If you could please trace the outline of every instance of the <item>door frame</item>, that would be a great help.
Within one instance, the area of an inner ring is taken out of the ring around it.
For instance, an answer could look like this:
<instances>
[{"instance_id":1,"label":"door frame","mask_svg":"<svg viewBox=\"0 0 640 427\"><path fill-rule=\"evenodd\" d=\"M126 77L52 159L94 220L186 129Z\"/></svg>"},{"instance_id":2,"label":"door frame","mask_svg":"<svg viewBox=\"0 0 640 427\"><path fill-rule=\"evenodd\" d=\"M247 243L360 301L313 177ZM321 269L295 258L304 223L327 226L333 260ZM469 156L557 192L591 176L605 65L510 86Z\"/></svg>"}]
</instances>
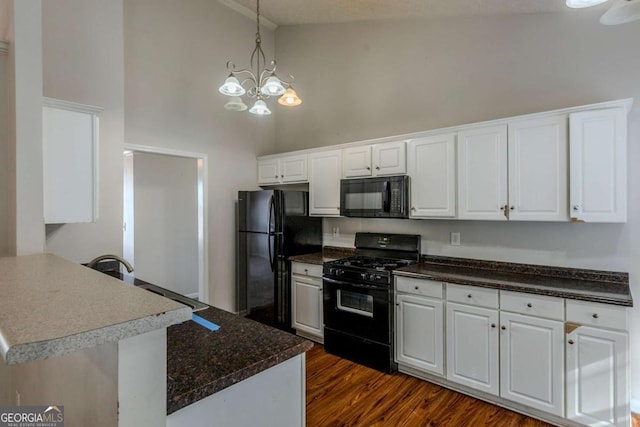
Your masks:
<instances>
[{"instance_id":1,"label":"door frame","mask_svg":"<svg viewBox=\"0 0 640 427\"><path fill-rule=\"evenodd\" d=\"M209 274L208 269L208 154L159 147L125 143L124 146L124 151L140 152L195 159L197 160L198 198L198 264L199 300L206 303L209 302L208 278Z\"/></svg>"}]
</instances>

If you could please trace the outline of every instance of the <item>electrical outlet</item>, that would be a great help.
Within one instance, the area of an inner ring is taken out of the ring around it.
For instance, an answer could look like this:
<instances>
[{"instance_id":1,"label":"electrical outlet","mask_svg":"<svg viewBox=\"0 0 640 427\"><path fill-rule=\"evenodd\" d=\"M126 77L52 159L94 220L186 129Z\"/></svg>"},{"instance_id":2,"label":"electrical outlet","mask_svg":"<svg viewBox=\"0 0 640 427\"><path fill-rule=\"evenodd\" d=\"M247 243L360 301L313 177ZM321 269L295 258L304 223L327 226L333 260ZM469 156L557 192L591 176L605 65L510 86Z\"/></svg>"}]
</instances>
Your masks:
<instances>
[{"instance_id":1,"label":"electrical outlet","mask_svg":"<svg viewBox=\"0 0 640 427\"><path fill-rule=\"evenodd\" d=\"M333 237L338 237L340 236L340 232L339 227L333 227L332 233Z\"/></svg>"},{"instance_id":2,"label":"electrical outlet","mask_svg":"<svg viewBox=\"0 0 640 427\"><path fill-rule=\"evenodd\" d=\"M451 232L450 235L450 241L451 245L455 246L459 246L461 237L460 236L460 232Z\"/></svg>"}]
</instances>

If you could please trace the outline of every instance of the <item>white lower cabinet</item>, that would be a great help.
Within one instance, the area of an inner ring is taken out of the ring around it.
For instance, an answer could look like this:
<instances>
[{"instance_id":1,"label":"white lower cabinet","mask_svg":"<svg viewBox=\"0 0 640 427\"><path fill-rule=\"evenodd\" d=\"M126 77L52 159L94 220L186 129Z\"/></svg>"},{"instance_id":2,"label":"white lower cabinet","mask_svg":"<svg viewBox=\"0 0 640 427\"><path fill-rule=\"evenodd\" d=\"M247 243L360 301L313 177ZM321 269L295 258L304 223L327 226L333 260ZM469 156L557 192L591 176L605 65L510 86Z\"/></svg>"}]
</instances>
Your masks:
<instances>
[{"instance_id":1,"label":"white lower cabinet","mask_svg":"<svg viewBox=\"0 0 640 427\"><path fill-rule=\"evenodd\" d=\"M447 302L446 313L447 327L447 379L454 382L495 395L499 393L498 323L498 310Z\"/></svg>"},{"instance_id":2,"label":"white lower cabinet","mask_svg":"<svg viewBox=\"0 0 640 427\"><path fill-rule=\"evenodd\" d=\"M567 380L567 418L584 425L603 427L628 427L630 423L629 414L629 368L627 312L625 308L600 304L590 304L579 301L567 301L566 358Z\"/></svg>"},{"instance_id":3,"label":"white lower cabinet","mask_svg":"<svg viewBox=\"0 0 640 427\"><path fill-rule=\"evenodd\" d=\"M293 262L292 267L291 285L292 287L292 327L301 335L319 342L323 342L323 285L321 275L321 266Z\"/></svg>"},{"instance_id":4,"label":"white lower cabinet","mask_svg":"<svg viewBox=\"0 0 640 427\"><path fill-rule=\"evenodd\" d=\"M501 312L500 317L501 328L500 347L500 396L506 399L526 405L561 417L564 416L564 322L511 313Z\"/></svg>"},{"instance_id":5,"label":"white lower cabinet","mask_svg":"<svg viewBox=\"0 0 640 427\"><path fill-rule=\"evenodd\" d=\"M544 419L546 413L550 422L557 423L564 418L570 425L596 427L628 427L630 422L628 313L626 307L532 294L445 283L419 278L398 276L395 280L396 307L395 320L395 357L400 371L456 389L489 400L524 413L530 408L532 416Z\"/></svg>"},{"instance_id":6,"label":"white lower cabinet","mask_svg":"<svg viewBox=\"0 0 640 427\"><path fill-rule=\"evenodd\" d=\"M396 361L400 364L437 375L444 375L444 338L443 301L437 299L414 295L398 294L396 298L396 316L395 327Z\"/></svg>"}]
</instances>

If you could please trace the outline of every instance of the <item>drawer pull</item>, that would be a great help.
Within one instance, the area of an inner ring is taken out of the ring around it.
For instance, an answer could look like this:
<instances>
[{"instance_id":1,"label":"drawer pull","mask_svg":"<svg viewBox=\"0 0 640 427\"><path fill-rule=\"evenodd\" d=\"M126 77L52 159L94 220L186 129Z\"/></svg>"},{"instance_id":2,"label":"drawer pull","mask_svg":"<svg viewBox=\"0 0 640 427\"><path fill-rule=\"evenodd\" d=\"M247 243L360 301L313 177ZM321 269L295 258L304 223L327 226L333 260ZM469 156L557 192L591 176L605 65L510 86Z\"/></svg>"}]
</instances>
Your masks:
<instances>
[{"instance_id":1,"label":"drawer pull","mask_svg":"<svg viewBox=\"0 0 640 427\"><path fill-rule=\"evenodd\" d=\"M501 326L502 331L503 330L506 330L506 326L502 325L504 326Z\"/></svg>"},{"instance_id":2,"label":"drawer pull","mask_svg":"<svg viewBox=\"0 0 640 427\"><path fill-rule=\"evenodd\" d=\"M527 307L530 308L532 308L532 303L527 303Z\"/></svg>"},{"instance_id":3,"label":"drawer pull","mask_svg":"<svg viewBox=\"0 0 640 427\"><path fill-rule=\"evenodd\" d=\"M600 316L596 313L595 313L591 316L595 319L598 319L599 317Z\"/></svg>"},{"instance_id":4,"label":"drawer pull","mask_svg":"<svg viewBox=\"0 0 640 427\"><path fill-rule=\"evenodd\" d=\"M305 274L308 274L308 269L305 268L304 270Z\"/></svg>"},{"instance_id":5,"label":"drawer pull","mask_svg":"<svg viewBox=\"0 0 640 427\"><path fill-rule=\"evenodd\" d=\"M415 288L414 286L415 290L419 290L419 286L415 286Z\"/></svg>"},{"instance_id":6,"label":"drawer pull","mask_svg":"<svg viewBox=\"0 0 640 427\"><path fill-rule=\"evenodd\" d=\"M574 343L574 341L570 339L569 341L568 339L568 344L573 345Z\"/></svg>"},{"instance_id":7,"label":"drawer pull","mask_svg":"<svg viewBox=\"0 0 640 427\"><path fill-rule=\"evenodd\" d=\"M468 294L467 296L468 298L472 298L472 294Z\"/></svg>"}]
</instances>

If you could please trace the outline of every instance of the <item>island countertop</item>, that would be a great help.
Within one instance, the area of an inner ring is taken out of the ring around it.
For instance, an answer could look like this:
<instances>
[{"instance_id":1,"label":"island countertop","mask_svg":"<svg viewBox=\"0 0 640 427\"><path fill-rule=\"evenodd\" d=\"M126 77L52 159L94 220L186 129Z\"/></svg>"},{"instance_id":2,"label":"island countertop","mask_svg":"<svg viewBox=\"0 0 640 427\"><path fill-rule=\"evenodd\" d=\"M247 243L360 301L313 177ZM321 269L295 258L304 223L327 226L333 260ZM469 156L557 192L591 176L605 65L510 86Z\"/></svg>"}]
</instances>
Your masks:
<instances>
[{"instance_id":1,"label":"island countertop","mask_svg":"<svg viewBox=\"0 0 640 427\"><path fill-rule=\"evenodd\" d=\"M0 351L6 364L16 364L59 356L79 350L122 339L183 322L191 318L191 310L183 305L142 290L127 285L118 280L52 254L32 255L0 258L0 288L3 294L0 300Z\"/></svg>"}]
</instances>

